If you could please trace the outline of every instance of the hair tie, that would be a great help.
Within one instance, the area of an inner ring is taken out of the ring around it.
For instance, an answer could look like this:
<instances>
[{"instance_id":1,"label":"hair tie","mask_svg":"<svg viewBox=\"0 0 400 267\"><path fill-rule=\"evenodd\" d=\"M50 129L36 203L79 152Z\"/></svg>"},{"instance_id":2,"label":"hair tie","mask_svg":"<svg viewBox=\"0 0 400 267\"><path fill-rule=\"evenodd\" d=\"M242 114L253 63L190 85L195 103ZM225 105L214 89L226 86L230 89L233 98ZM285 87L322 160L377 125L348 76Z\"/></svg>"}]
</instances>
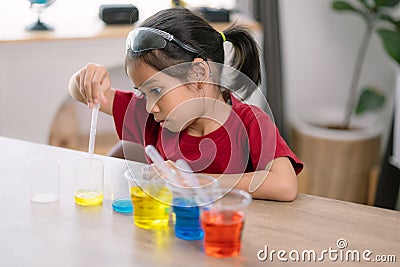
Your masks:
<instances>
[{"instance_id":1,"label":"hair tie","mask_svg":"<svg viewBox=\"0 0 400 267\"><path fill-rule=\"evenodd\" d=\"M223 31L219 32L222 37L224 43L226 41L226 37L224 33L222 32Z\"/></svg>"}]
</instances>

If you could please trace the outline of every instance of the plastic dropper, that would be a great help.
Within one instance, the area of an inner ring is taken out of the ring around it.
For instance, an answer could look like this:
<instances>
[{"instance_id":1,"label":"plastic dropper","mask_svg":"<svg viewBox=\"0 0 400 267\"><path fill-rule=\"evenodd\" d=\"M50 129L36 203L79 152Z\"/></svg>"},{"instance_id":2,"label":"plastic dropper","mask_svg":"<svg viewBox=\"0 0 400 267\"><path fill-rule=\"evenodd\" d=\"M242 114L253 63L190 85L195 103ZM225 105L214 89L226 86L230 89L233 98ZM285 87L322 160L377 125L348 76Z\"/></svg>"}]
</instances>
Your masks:
<instances>
[{"instance_id":1,"label":"plastic dropper","mask_svg":"<svg viewBox=\"0 0 400 267\"><path fill-rule=\"evenodd\" d=\"M97 124L98 114L100 106L100 105L98 102L92 109L91 125L90 127L89 144L88 151L90 162L90 177L91 189L89 190L93 190L94 186L93 176L93 172L92 168L93 168L92 160L94 152L95 141Z\"/></svg>"},{"instance_id":2,"label":"plastic dropper","mask_svg":"<svg viewBox=\"0 0 400 267\"><path fill-rule=\"evenodd\" d=\"M161 171L166 177L165 177L171 184L175 186L175 190L179 191L184 197L189 199L191 197L188 193L183 187L182 189L182 184L180 183L176 177L176 172L168 166L162 157L157 150L153 145L148 145L144 148L146 153L150 158L158 167Z\"/></svg>"},{"instance_id":3,"label":"plastic dropper","mask_svg":"<svg viewBox=\"0 0 400 267\"><path fill-rule=\"evenodd\" d=\"M198 196L198 200L202 203L200 204L205 204L209 202L209 201L205 193L201 187L193 173L193 171L189 165L186 161L182 159L178 159L175 164L184 171L181 173L183 177L190 187L198 189L196 191Z\"/></svg>"},{"instance_id":4,"label":"plastic dropper","mask_svg":"<svg viewBox=\"0 0 400 267\"><path fill-rule=\"evenodd\" d=\"M92 158L93 156L95 143L96 131L97 126L98 114L100 106L100 104L96 104L92 109L91 125L90 128L89 145L88 149L89 157Z\"/></svg>"}]
</instances>

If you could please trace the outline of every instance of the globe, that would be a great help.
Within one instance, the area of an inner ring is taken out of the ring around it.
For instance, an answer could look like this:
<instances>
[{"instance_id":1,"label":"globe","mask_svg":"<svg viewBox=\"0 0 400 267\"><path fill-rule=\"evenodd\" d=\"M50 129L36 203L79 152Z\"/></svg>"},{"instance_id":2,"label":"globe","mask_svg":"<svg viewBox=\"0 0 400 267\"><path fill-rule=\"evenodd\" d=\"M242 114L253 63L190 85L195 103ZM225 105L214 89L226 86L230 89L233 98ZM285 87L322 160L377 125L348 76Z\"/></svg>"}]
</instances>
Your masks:
<instances>
[{"instance_id":1,"label":"globe","mask_svg":"<svg viewBox=\"0 0 400 267\"><path fill-rule=\"evenodd\" d=\"M37 21L29 25L25 28L28 31L49 31L53 30L53 28L47 24L41 21L41 20L40 16L44 9L51 5L56 1L54 0L28 0L30 3L30 8L34 10L37 14Z\"/></svg>"}]
</instances>

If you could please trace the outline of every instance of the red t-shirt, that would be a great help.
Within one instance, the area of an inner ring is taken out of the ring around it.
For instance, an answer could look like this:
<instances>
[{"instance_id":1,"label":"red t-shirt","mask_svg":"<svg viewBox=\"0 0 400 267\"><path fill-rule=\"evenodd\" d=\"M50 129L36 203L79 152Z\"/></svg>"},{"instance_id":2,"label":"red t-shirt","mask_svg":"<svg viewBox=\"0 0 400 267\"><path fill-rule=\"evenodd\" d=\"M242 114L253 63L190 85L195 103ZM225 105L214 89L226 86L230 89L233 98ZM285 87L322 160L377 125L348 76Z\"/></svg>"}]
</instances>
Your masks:
<instances>
[{"instance_id":1,"label":"red t-shirt","mask_svg":"<svg viewBox=\"0 0 400 267\"><path fill-rule=\"evenodd\" d=\"M226 122L218 129L206 135L200 137L190 136L185 129L177 134L161 127L154 119L153 115L146 112L146 99L131 92L116 90L112 111L117 132L120 139L145 145L154 145L164 158L173 161L184 158L195 172L228 174L248 172L266 169L268 163L279 157L288 157L293 165L296 174L300 173L304 164L294 154L280 135L278 129L267 114L261 108L243 103L231 95L232 105L232 110Z\"/></svg>"}]
</instances>

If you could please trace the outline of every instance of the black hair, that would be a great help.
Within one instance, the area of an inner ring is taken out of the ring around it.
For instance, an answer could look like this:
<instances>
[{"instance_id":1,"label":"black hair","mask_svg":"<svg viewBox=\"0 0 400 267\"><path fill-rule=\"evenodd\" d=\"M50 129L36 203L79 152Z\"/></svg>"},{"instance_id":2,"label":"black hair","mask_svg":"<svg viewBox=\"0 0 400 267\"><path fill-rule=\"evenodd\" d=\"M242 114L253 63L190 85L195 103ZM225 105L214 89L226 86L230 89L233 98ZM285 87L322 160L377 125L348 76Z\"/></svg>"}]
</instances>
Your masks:
<instances>
[{"instance_id":1,"label":"black hair","mask_svg":"<svg viewBox=\"0 0 400 267\"><path fill-rule=\"evenodd\" d=\"M185 8L179 7L162 10L148 18L139 27L147 27L162 30L171 34L184 43L200 51L207 56L207 59L224 65L224 53L223 38L220 32L215 29L199 15ZM227 40L233 44L234 52L232 66L252 80L258 86L261 81L261 73L258 46L249 30L245 27L240 25L234 24L223 32ZM193 61L198 55L187 51L172 42L167 42L166 47L162 49L149 50L134 54L127 52L126 63L132 58L140 57L145 63L160 71L170 67L181 63ZM255 86L251 86L246 88L245 84L236 84L234 88L229 89L243 92L242 97L247 98L255 90Z\"/></svg>"}]
</instances>

